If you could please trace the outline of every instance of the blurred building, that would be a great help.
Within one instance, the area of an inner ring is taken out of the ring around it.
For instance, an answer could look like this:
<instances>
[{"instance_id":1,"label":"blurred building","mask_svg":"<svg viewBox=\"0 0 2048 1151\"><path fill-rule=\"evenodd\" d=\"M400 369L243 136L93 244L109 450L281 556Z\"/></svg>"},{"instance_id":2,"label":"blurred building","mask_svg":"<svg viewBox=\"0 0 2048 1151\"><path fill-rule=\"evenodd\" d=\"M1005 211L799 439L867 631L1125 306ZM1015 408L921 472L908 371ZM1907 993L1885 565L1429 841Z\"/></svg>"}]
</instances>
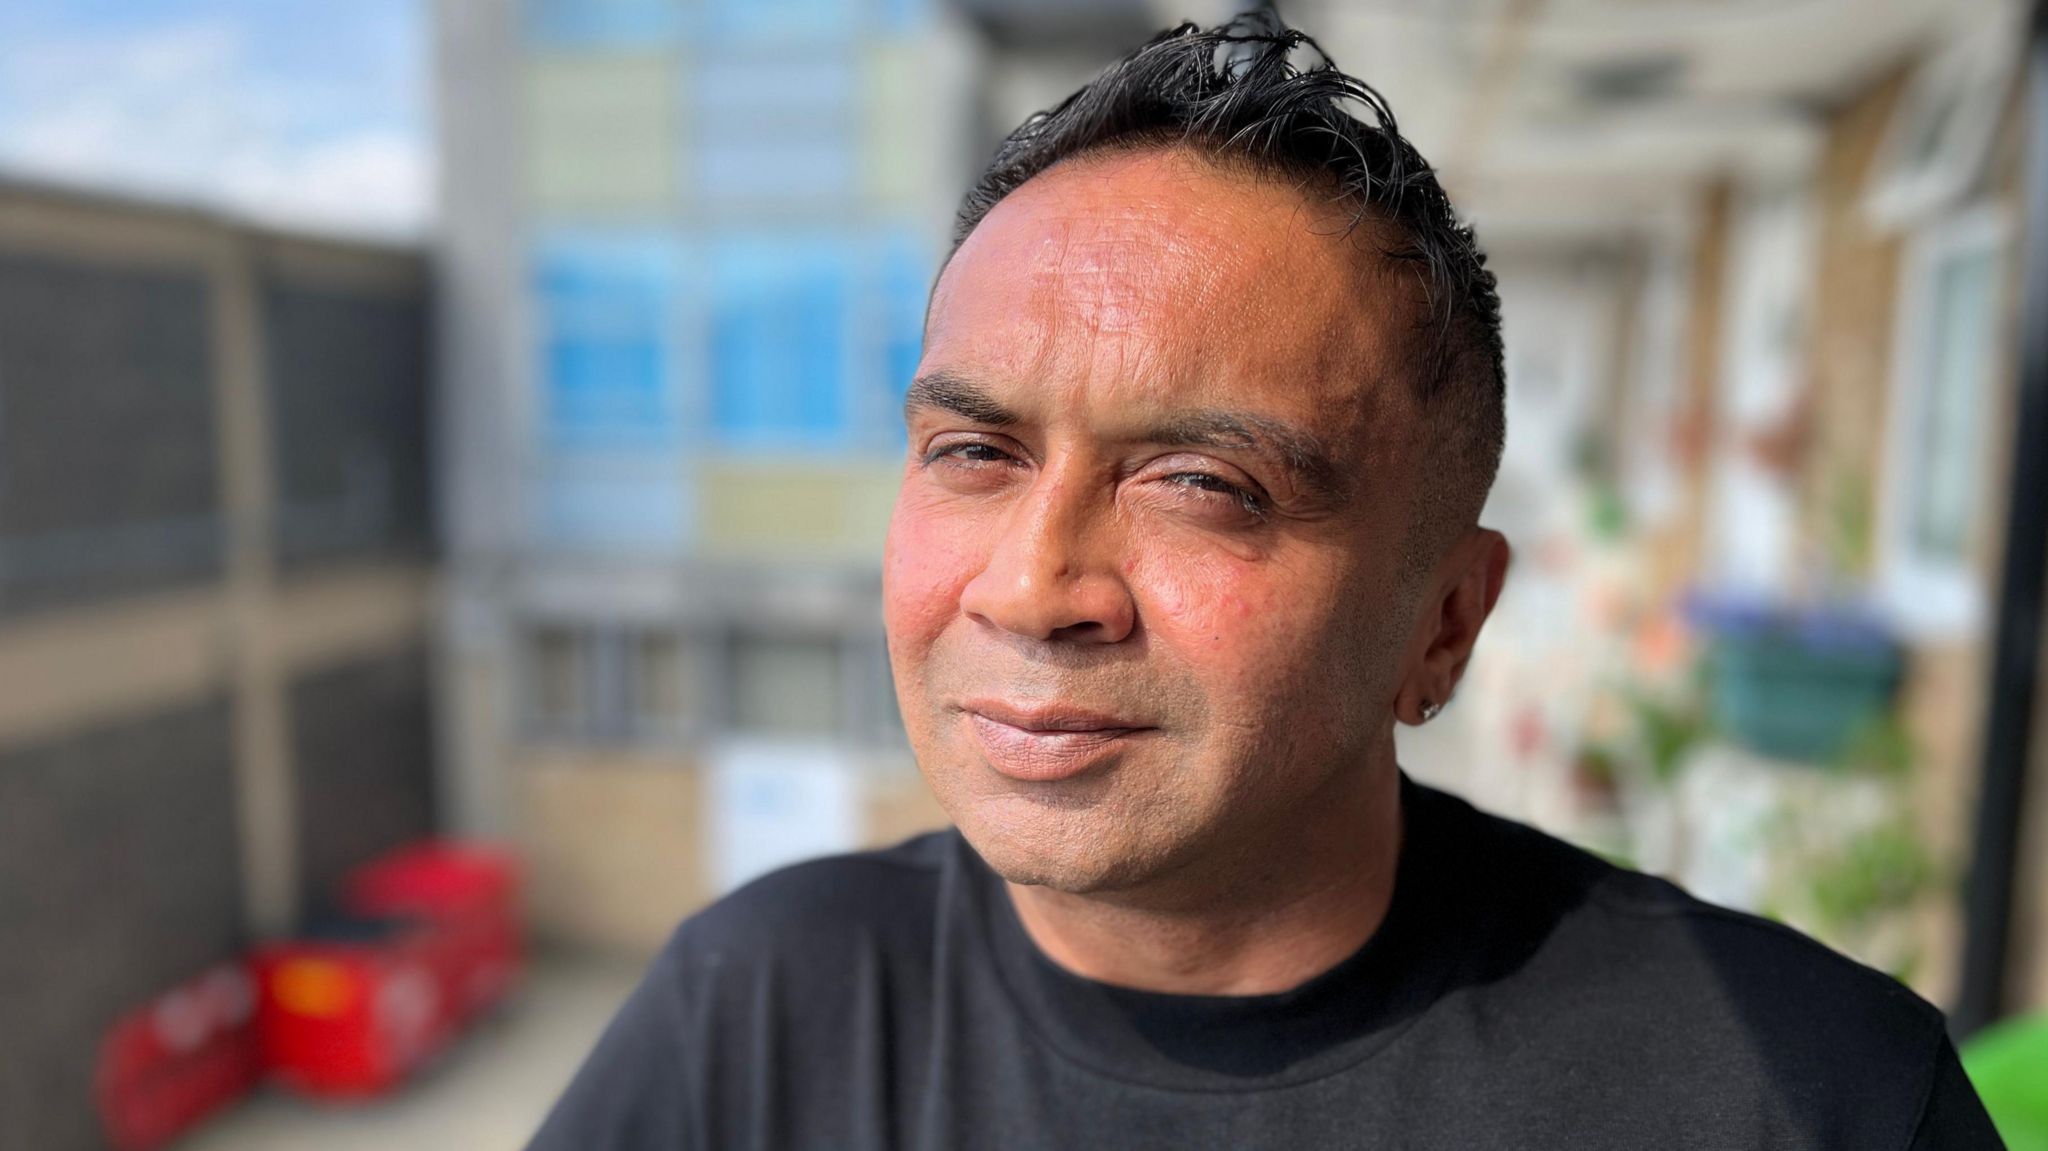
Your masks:
<instances>
[{"instance_id":1,"label":"blurred building","mask_svg":"<svg viewBox=\"0 0 2048 1151\"><path fill-rule=\"evenodd\" d=\"M939 822L903 750L878 617L880 543L902 458L901 399L918 354L925 296L976 151L975 37L948 8L921 0L819 0L771 5L448 1L438 7L443 162L443 291L451 562L448 683L459 822L516 838L529 856L537 928L558 939L641 949L658 943L684 912L741 878L786 859L903 834Z\"/></svg>"},{"instance_id":2,"label":"blurred building","mask_svg":"<svg viewBox=\"0 0 2048 1151\"><path fill-rule=\"evenodd\" d=\"M454 595L448 623L453 807L465 826L514 834L531 853L539 923L560 938L648 947L691 905L772 861L889 837L935 819L901 750L877 628L875 559L900 452L895 408L914 362L924 294L959 190L1002 132L1177 15L1213 20L1232 4L811 1L739 8L680 0L625 0L599 5L448 0L440 6L448 466ZM1809 789L1812 772L1696 731L1678 780L1593 778L1642 689L1681 680L1705 641L1676 608L1691 593L1786 609L1856 607L1903 643L1903 793L1924 888L1864 956L1953 1001L1996 615L2018 304L2019 6L1997 0L1716 5L1300 3L1285 13L1386 94L1479 228L1501 278L1510 362L1510 447L1487 519L1515 540L1520 561L1458 707L1403 741L1404 764L1484 802L1671 873L1711 898L1779 913L1777 884L1819 867L1766 834L1865 787ZM2032 1002L2046 996L2037 891L2020 898L2014 977Z\"/></svg>"},{"instance_id":3,"label":"blurred building","mask_svg":"<svg viewBox=\"0 0 2048 1151\"><path fill-rule=\"evenodd\" d=\"M279 234L196 213L0 182L0 1036L0 1148L91 1146L90 1058L113 1015L316 914L344 869L437 827L510 839L526 859L534 924L545 940L642 953L695 906L778 862L905 836L941 821L904 748L879 627L879 547L903 459L899 408L958 196L1001 134L1176 17L1216 20L1230 0L434 0L442 211L432 253ZM1286 15L1385 95L1471 216L1501 278L1509 364L1509 450L1485 520L1516 544L1516 567L1459 699L1428 728L1401 731L1402 763L1419 776L1684 883L1706 898L1781 916L1951 1005L2048 1006L2048 704L2001 697L1996 644L2041 645L2040 621L2000 602L2014 472L2028 134L2021 93L2022 5L2006 0L1666 0L1291 0ZM1850 763L1764 753L1702 716L1709 626L1680 608L1699 594L1759 609L1853 609L1876 619L1902 651L1891 742ZM1993 705L2037 714L2011 907L1964 910ZM1989 914L2006 915L2003 972L1963 961Z\"/></svg>"},{"instance_id":4,"label":"blurred building","mask_svg":"<svg viewBox=\"0 0 2048 1151\"><path fill-rule=\"evenodd\" d=\"M1289 4L1342 63L1380 86L1477 224L1501 278L1509 361L1509 451L1485 519L1517 544L1518 561L1460 702L1428 730L1403 733L1404 763L1493 807L1606 846L1715 900L1782 915L1952 1005L1962 989L1962 879L1971 862L1995 642L2004 627L2039 645L2026 620L1999 618L2000 567L2012 481L2021 269L2024 5L1994 2L1877 4L1835 0L1743 7L1562 1L1546 5ZM1665 779L1623 778L1619 809L1607 749L1645 742L1630 712L1645 694L1683 695L1709 637L1676 607L1690 594L1772 610L1850 609L1873 618L1905 648L1891 785L1862 767L1759 756L1728 731L1688 730ZM1846 878L1800 850L1802 832L1881 794L1903 812L1899 857ZM2023 859L2007 1003L2048 1003L2043 844L2048 812L2037 784ZM1888 883L1901 889L1881 931L1853 938L1787 904L1842 879L1873 905Z\"/></svg>"},{"instance_id":5,"label":"blurred building","mask_svg":"<svg viewBox=\"0 0 2048 1151\"><path fill-rule=\"evenodd\" d=\"M428 662L432 548L427 393L427 279L421 253L260 232L202 215L0 183L0 1021L8 1072L0 1077L0 1147L49 1148L99 1146L91 1089L94 1050L114 1017L319 910L339 874L370 855L432 829L436 808Z\"/></svg>"}]
</instances>

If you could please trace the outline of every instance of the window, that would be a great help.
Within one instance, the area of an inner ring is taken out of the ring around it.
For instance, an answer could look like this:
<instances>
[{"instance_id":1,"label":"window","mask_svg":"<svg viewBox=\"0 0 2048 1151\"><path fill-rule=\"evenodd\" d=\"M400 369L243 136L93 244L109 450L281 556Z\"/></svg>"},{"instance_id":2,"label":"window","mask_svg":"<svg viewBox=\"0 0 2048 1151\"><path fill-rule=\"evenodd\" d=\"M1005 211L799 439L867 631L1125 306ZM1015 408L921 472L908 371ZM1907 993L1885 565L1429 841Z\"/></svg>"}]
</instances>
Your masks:
<instances>
[{"instance_id":1,"label":"window","mask_svg":"<svg viewBox=\"0 0 2048 1151\"><path fill-rule=\"evenodd\" d=\"M562 233L545 238L536 248L532 284L538 350L537 455L531 475L535 533L550 545L619 552L666 551L680 545L687 532L687 505L679 447L684 435L682 394L688 366L678 350L685 265L680 247L658 231L623 230Z\"/></svg>"},{"instance_id":2,"label":"window","mask_svg":"<svg viewBox=\"0 0 2048 1151\"><path fill-rule=\"evenodd\" d=\"M858 32L863 21L864 0L748 0L744 3L713 4L706 9L712 34L722 39L739 40L750 38L773 41L795 38L841 37Z\"/></svg>"},{"instance_id":3,"label":"window","mask_svg":"<svg viewBox=\"0 0 2048 1151\"><path fill-rule=\"evenodd\" d=\"M901 234L891 237L880 252L879 291L875 293L884 314L879 327L882 335L881 366L887 400L885 407L886 425L895 431L893 442L900 444L903 430L900 415L902 402L921 356L926 298L935 264L927 251L912 236Z\"/></svg>"},{"instance_id":4,"label":"window","mask_svg":"<svg viewBox=\"0 0 2048 1151\"><path fill-rule=\"evenodd\" d=\"M1726 591L1779 596L1789 590L1796 572L1798 509L1796 488L1786 472L1754 449L1757 441L1788 425L1798 401L1807 348L1806 313L1816 232L1809 185L1801 182L1744 186L1735 204L1728 280L1723 289L1726 319L1710 470L1711 491L1705 564L1713 583Z\"/></svg>"},{"instance_id":5,"label":"window","mask_svg":"<svg viewBox=\"0 0 2048 1151\"><path fill-rule=\"evenodd\" d=\"M577 732L584 728L589 709L587 695L586 647L583 636L577 630L561 626L543 626L532 631L529 647L527 683L527 711L530 727L540 734L561 734Z\"/></svg>"},{"instance_id":6,"label":"window","mask_svg":"<svg viewBox=\"0 0 2048 1151\"><path fill-rule=\"evenodd\" d=\"M1886 133L1865 207L1870 216L1881 224L1898 226L1929 218L1968 194L1982 173L2025 35L2016 22L2022 10L2018 5L1999 5L1985 19L1977 21L1916 72Z\"/></svg>"},{"instance_id":7,"label":"window","mask_svg":"<svg viewBox=\"0 0 2048 1151\"><path fill-rule=\"evenodd\" d=\"M713 429L724 447L767 447L842 441L852 426L847 384L849 361L849 309L852 299L852 270L845 244L823 237L800 239L733 239L714 251L711 309L711 401Z\"/></svg>"},{"instance_id":8,"label":"window","mask_svg":"<svg viewBox=\"0 0 2048 1151\"><path fill-rule=\"evenodd\" d=\"M680 636L669 632L643 631L633 637L630 652L632 663L629 679L632 696L632 728L643 737L657 740L682 734L687 728L693 697L690 652Z\"/></svg>"},{"instance_id":9,"label":"window","mask_svg":"<svg viewBox=\"0 0 2048 1151\"><path fill-rule=\"evenodd\" d=\"M277 542L282 562L291 568L424 547L429 533L428 395L425 305L417 298L335 289L275 276L264 285L265 349L272 432Z\"/></svg>"},{"instance_id":10,"label":"window","mask_svg":"<svg viewBox=\"0 0 2048 1151\"><path fill-rule=\"evenodd\" d=\"M880 634L750 629L705 634L674 626L550 620L529 625L521 653L521 720L526 736L545 742L669 747L712 736L733 736L744 742L839 745L850 748L900 747L904 739Z\"/></svg>"},{"instance_id":11,"label":"window","mask_svg":"<svg viewBox=\"0 0 2048 1151\"><path fill-rule=\"evenodd\" d=\"M841 669L839 643L832 637L774 635L742 632L732 638L730 676L730 728L738 734L789 737L833 737L839 732L841 711Z\"/></svg>"},{"instance_id":12,"label":"window","mask_svg":"<svg viewBox=\"0 0 2048 1151\"><path fill-rule=\"evenodd\" d=\"M1989 454L1987 414L2000 365L2007 226L2001 212L1981 208L1924 231L1909 253L1902 284L1891 403L1884 522L1884 594L1905 629L1922 637L1970 631L1981 617L1983 593L1974 561L1982 527L1983 465Z\"/></svg>"},{"instance_id":13,"label":"window","mask_svg":"<svg viewBox=\"0 0 2048 1151\"><path fill-rule=\"evenodd\" d=\"M855 148L860 92L852 62L843 52L821 54L708 56L700 61L693 77L694 168L697 192L708 209L746 214L759 211L764 204L813 209L824 215L838 214L857 191L858 159Z\"/></svg>"},{"instance_id":14,"label":"window","mask_svg":"<svg viewBox=\"0 0 2048 1151\"><path fill-rule=\"evenodd\" d=\"M663 43L676 36L682 25L682 0L525 0L524 13L527 36L532 42L563 46L635 46Z\"/></svg>"},{"instance_id":15,"label":"window","mask_svg":"<svg viewBox=\"0 0 2048 1151\"><path fill-rule=\"evenodd\" d=\"M527 656L525 716L528 734L544 740L655 745L674 742L688 733L699 709L692 663L698 649L682 633L663 628L549 622L531 629Z\"/></svg>"},{"instance_id":16,"label":"window","mask_svg":"<svg viewBox=\"0 0 2048 1151\"><path fill-rule=\"evenodd\" d=\"M845 665L854 682L848 698L855 711L855 727L863 740L877 747L899 749L904 747L906 738L897 702L885 638L878 632L847 644Z\"/></svg>"},{"instance_id":17,"label":"window","mask_svg":"<svg viewBox=\"0 0 2048 1151\"><path fill-rule=\"evenodd\" d=\"M680 252L659 233L632 233L555 236L541 243L535 257L534 288L541 356L543 434L552 444L603 448L656 446L670 441L681 432L674 336L683 264Z\"/></svg>"}]
</instances>

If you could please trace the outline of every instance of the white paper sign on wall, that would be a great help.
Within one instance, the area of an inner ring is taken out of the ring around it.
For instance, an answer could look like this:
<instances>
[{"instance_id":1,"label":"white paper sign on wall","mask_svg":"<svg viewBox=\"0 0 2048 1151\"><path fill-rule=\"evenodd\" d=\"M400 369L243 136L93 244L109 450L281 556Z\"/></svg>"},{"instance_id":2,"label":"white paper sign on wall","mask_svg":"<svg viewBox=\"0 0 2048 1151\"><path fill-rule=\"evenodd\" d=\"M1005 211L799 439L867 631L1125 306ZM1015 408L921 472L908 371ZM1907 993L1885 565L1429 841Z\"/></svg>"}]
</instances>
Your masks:
<instances>
[{"instance_id":1,"label":"white paper sign on wall","mask_svg":"<svg viewBox=\"0 0 2048 1151\"><path fill-rule=\"evenodd\" d=\"M710 772L711 822L709 870L722 894L777 868L806 859L857 849L863 820L857 766L840 748L818 742L736 741L722 745L712 755Z\"/></svg>"}]
</instances>

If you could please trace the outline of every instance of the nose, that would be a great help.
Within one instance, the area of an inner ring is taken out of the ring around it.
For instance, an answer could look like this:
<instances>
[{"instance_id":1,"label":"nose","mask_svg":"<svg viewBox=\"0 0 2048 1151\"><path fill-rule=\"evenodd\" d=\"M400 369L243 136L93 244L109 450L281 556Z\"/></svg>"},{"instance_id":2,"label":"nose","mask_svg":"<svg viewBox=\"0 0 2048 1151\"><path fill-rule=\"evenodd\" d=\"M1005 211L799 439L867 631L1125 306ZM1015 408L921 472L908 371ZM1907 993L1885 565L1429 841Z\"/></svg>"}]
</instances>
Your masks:
<instances>
[{"instance_id":1,"label":"nose","mask_svg":"<svg viewBox=\"0 0 2048 1151\"><path fill-rule=\"evenodd\" d=\"M1042 641L1117 643L1129 636L1135 624L1135 608L1130 591L1117 568L1117 557L1099 520L1107 514L1090 499L1084 483L1047 471L1041 472L1029 491L1013 506L982 571L961 590L961 609L971 618L1016 635Z\"/></svg>"}]
</instances>

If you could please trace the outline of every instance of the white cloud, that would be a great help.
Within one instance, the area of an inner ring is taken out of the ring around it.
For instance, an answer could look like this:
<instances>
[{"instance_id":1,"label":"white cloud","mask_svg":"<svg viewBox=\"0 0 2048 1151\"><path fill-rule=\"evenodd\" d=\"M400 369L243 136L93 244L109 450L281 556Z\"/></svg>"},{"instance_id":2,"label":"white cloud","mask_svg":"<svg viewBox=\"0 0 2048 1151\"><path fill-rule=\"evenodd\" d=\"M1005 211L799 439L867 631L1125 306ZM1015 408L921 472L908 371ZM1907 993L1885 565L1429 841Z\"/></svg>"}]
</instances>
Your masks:
<instances>
[{"instance_id":1,"label":"white cloud","mask_svg":"<svg viewBox=\"0 0 2048 1151\"><path fill-rule=\"evenodd\" d=\"M259 75L248 38L231 23L207 22L127 34L45 36L0 47L0 166L15 174L203 205L270 223L391 236L417 235L430 218L432 184L428 146L415 126L370 125L303 131L294 108L335 100L331 87L301 88Z\"/></svg>"},{"instance_id":2,"label":"white cloud","mask_svg":"<svg viewBox=\"0 0 2048 1151\"><path fill-rule=\"evenodd\" d=\"M220 172L226 202L267 220L401 235L419 232L430 215L432 189L431 174L420 141L394 132L367 131L292 150L253 150L237 154Z\"/></svg>"}]
</instances>

